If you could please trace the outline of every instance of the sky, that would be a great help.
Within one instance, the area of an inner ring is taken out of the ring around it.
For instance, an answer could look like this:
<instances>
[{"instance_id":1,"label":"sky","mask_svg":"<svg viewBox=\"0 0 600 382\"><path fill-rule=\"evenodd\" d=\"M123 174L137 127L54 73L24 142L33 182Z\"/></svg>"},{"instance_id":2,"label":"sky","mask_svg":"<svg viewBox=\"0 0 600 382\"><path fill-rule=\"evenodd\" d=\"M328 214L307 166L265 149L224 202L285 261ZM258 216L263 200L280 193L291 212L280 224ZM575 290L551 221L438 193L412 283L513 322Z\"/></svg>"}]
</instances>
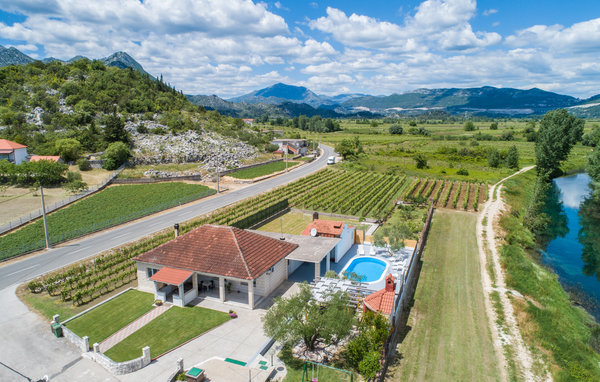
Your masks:
<instances>
[{"instance_id":1,"label":"sky","mask_svg":"<svg viewBox=\"0 0 600 382\"><path fill-rule=\"evenodd\" d=\"M99 59L120 50L127 52L151 74L159 76L187 94L215 94L224 98L238 96L279 82L306 87L319 94L330 95L349 93L384 95L428 88L496 86L526 89L534 87L582 98L600 94L600 1L596 0L485 0L316 1L172 0L106 0L98 1L66 0L0 0L0 45L16 48L36 59L48 57L68 59L76 55Z\"/></svg>"}]
</instances>

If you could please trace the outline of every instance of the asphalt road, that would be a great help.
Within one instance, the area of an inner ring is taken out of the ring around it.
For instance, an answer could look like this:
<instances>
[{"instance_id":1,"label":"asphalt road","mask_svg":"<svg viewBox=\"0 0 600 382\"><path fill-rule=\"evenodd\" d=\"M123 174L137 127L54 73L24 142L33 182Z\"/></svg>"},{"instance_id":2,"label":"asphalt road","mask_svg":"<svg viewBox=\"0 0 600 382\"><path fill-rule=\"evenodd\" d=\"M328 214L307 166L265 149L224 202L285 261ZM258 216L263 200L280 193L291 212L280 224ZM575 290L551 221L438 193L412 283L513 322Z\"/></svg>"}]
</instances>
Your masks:
<instances>
[{"instance_id":1,"label":"asphalt road","mask_svg":"<svg viewBox=\"0 0 600 382\"><path fill-rule=\"evenodd\" d=\"M199 201L179 209L146 218L134 223L123 225L64 246L46 251L35 256L28 257L0 267L0 291L12 285L23 282L48 272L97 254L101 252L135 240L168 227L172 227L174 223L180 223L249 197L256 195L310 174L326 166L327 158L333 154L333 148L321 144L324 153L318 159L284 174L259 182L238 190L226 192L221 195L203 201Z\"/></svg>"}]
</instances>

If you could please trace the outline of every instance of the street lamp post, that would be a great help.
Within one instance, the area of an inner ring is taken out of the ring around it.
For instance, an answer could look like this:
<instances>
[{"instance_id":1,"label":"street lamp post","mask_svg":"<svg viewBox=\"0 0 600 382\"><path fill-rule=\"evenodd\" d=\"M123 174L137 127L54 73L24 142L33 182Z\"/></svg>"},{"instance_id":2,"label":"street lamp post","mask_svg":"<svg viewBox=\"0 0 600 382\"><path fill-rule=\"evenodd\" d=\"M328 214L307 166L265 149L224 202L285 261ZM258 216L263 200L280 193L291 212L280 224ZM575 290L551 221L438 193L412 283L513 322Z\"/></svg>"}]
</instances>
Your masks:
<instances>
[{"instance_id":1,"label":"street lamp post","mask_svg":"<svg viewBox=\"0 0 600 382\"><path fill-rule=\"evenodd\" d=\"M46 249L51 249L51 247L49 241L46 212L43 190L43 187L40 183L40 192L41 196L42 210L44 226L45 239L46 245Z\"/></svg>"}]
</instances>

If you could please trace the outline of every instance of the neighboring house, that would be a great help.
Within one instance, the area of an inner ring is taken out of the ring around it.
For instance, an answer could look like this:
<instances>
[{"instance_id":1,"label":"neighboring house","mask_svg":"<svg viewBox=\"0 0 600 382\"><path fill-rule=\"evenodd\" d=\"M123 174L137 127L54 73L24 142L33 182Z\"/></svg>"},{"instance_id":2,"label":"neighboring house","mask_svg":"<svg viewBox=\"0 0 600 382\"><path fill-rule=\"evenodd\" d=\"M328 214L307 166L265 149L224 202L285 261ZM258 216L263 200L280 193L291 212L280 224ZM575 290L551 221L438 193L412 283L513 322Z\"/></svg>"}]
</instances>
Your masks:
<instances>
[{"instance_id":1,"label":"neighboring house","mask_svg":"<svg viewBox=\"0 0 600 382\"><path fill-rule=\"evenodd\" d=\"M254 119L242 119L244 123L250 125L252 128L254 121Z\"/></svg>"},{"instance_id":2,"label":"neighboring house","mask_svg":"<svg viewBox=\"0 0 600 382\"><path fill-rule=\"evenodd\" d=\"M60 163L64 163L64 161L59 157L61 156L48 156L36 155L32 155L29 160L31 162L36 162L40 160L44 160L56 162Z\"/></svg>"},{"instance_id":3,"label":"neighboring house","mask_svg":"<svg viewBox=\"0 0 600 382\"><path fill-rule=\"evenodd\" d=\"M307 139L274 139L271 143L278 145L279 149L285 153L296 155L304 155L308 152Z\"/></svg>"},{"instance_id":4,"label":"neighboring house","mask_svg":"<svg viewBox=\"0 0 600 382\"><path fill-rule=\"evenodd\" d=\"M394 310L395 294L396 285L394 281L394 277L389 273L385 280L386 283L384 288L365 297L364 302L364 311L368 310L381 313L390 318Z\"/></svg>"},{"instance_id":5,"label":"neighboring house","mask_svg":"<svg viewBox=\"0 0 600 382\"><path fill-rule=\"evenodd\" d=\"M189 303L203 291L223 301L240 299L239 293L247 294L247 305L253 310L256 301L268 295L287 278L286 256L298 248L297 244L272 238L253 232L237 228L213 225L204 225L136 257L138 273L138 289L155 293L156 297L165 301L172 301L175 305L183 306Z\"/></svg>"},{"instance_id":6,"label":"neighboring house","mask_svg":"<svg viewBox=\"0 0 600 382\"><path fill-rule=\"evenodd\" d=\"M27 160L28 155L27 150L27 146L14 142L4 139L0 139L0 160L7 160L10 162L18 165Z\"/></svg>"},{"instance_id":7,"label":"neighboring house","mask_svg":"<svg viewBox=\"0 0 600 382\"><path fill-rule=\"evenodd\" d=\"M340 239L339 243L336 245L334 253L332 254L331 261L338 262L354 244L355 227L351 227L342 221L332 221L315 218L313 222L309 223L302 233L302 235L309 236L316 236L336 238Z\"/></svg>"}]
</instances>

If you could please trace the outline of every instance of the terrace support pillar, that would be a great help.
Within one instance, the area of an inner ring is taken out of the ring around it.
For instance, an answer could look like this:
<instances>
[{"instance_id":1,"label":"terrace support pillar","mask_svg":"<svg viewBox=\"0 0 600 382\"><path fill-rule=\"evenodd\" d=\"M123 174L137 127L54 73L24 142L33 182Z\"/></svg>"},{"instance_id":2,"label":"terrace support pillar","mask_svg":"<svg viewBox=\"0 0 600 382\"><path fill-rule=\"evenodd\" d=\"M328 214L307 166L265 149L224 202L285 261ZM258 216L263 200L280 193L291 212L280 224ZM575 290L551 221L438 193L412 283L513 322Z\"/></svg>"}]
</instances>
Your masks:
<instances>
[{"instance_id":1,"label":"terrace support pillar","mask_svg":"<svg viewBox=\"0 0 600 382\"><path fill-rule=\"evenodd\" d=\"M253 281L255 280L249 280L248 283L248 304L250 308L250 309L254 309L254 288Z\"/></svg>"},{"instance_id":2,"label":"terrace support pillar","mask_svg":"<svg viewBox=\"0 0 600 382\"><path fill-rule=\"evenodd\" d=\"M325 256L326 264L326 272L330 270L330 261L329 254L327 254L326 258Z\"/></svg>"},{"instance_id":3,"label":"terrace support pillar","mask_svg":"<svg viewBox=\"0 0 600 382\"><path fill-rule=\"evenodd\" d=\"M317 280L320 276L320 261L316 263L314 263L315 269L315 280Z\"/></svg>"},{"instance_id":4,"label":"terrace support pillar","mask_svg":"<svg viewBox=\"0 0 600 382\"><path fill-rule=\"evenodd\" d=\"M193 273L191 277L192 277L193 290L196 292L194 293L195 297L199 295L198 290L198 278L196 273Z\"/></svg>"},{"instance_id":5,"label":"terrace support pillar","mask_svg":"<svg viewBox=\"0 0 600 382\"><path fill-rule=\"evenodd\" d=\"M225 281L223 277L219 277L219 295L221 302L225 302Z\"/></svg>"},{"instance_id":6,"label":"terrace support pillar","mask_svg":"<svg viewBox=\"0 0 600 382\"><path fill-rule=\"evenodd\" d=\"M182 307L186 306L185 305L185 301L184 288L183 283L178 286L178 291L181 303L182 303Z\"/></svg>"}]
</instances>

